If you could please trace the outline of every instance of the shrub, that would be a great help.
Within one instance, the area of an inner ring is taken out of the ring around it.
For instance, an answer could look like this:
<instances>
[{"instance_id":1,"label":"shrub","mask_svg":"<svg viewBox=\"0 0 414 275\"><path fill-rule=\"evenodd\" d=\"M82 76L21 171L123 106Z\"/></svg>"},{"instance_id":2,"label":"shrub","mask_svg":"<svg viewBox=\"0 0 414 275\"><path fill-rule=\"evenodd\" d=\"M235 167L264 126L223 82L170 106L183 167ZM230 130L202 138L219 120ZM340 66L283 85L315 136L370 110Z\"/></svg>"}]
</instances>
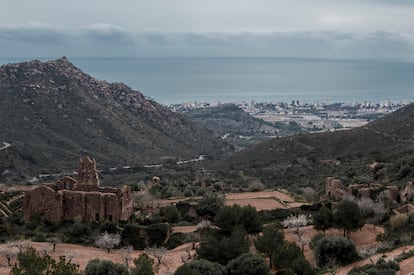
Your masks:
<instances>
[{"instance_id":1,"label":"shrub","mask_svg":"<svg viewBox=\"0 0 414 275\"><path fill-rule=\"evenodd\" d=\"M246 253L232 260L227 264L226 269L228 275L264 275L268 274L269 270L267 265L264 259L260 256L250 253Z\"/></svg>"},{"instance_id":2,"label":"shrub","mask_svg":"<svg viewBox=\"0 0 414 275\"><path fill-rule=\"evenodd\" d=\"M153 269L154 261L154 260L144 253L139 256L139 258L134 259L135 269L134 267L131 271L131 275L154 275Z\"/></svg>"},{"instance_id":3,"label":"shrub","mask_svg":"<svg viewBox=\"0 0 414 275\"><path fill-rule=\"evenodd\" d=\"M169 234L169 229L170 231L169 225L165 223L159 223L161 224L157 224L149 225L145 230L148 237L148 245L151 246L155 245L158 246L162 246L164 243L166 239Z\"/></svg>"},{"instance_id":4,"label":"shrub","mask_svg":"<svg viewBox=\"0 0 414 275\"><path fill-rule=\"evenodd\" d=\"M197 270L195 270L188 266L188 264L185 264L181 266L175 271L174 275L201 275L201 273Z\"/></svg>"},{"instance_id":5,"label":"shrub","mask_svg":"<svg viewBox=\"0 0 414 275\"><path fill-rule=\"evenodd\" d=\"M188 263L187 265L193 270L197 270L200 274L205 275L225 275L226 271L225 267L217 263L208 261L209 260L200 259L202 260L194 260Z\"/></svg>"},{"instance_id":6,"label":"shrub","mask_svg":"<svg viewBox=\"0 0 414 275\"><path fill-rule=\"evenodd\" d=\"M127 224L123 229L121 234L121 238L123 245L127 246L129 245L133 246L134 249L139 250L143 250L145 247L145 239L142 235L141 237L140 231L141 227L137 224Z\"/></svg>"},{"instance_id":7,"label":"shrub","mask_svg":"<svg viewBox=\"0 0 414 275\"><path fill-rule=\"evenodd\" d=\"M261 232L261 220L260 216L254 207L249 205L244 207L237 205L232 206L226 206L219 210L215 218L215 222L220 228L220 230L227 234L233 231L237 227L242 227L246 232L251 233Z\"/></svg>"},{"instance_id":8,"label":"shrub","mask_svg":"<svg viewBox=\"0 0 414 275\"><path fill-rule=\"evenodd\" d=\"M185 243L187 238L186 239L187 234L179 232L175 233L172 233L169 238L166 244L166 248L168 249L172 249L177 247Z\"/></svg>"},{"instance_id":9,"label":"shrub","mask_svg":"<svg viewBox=\"0 0 414 275\"><path fill-rule=\"evenodd\" d=\"M161 209L161 215L163 215L168 223L174 223L178 222L181 218L180 213L176 206L172 205L168 206L167 206Z\"/></svg>"},{"instance_id":10,"label":"shrub","mask_svg":"<svg viewBox=\"0 0 414 275\"><path fill-rule=\"evenodd\" d=\"M334 216L335 226L344 230L344 238L345 236L349 237L350 233L359 229L365 224L365 221L362 213L357 203L348 200L344 200L339 203L335 212L334 211Z\"/></svg>"},{"instance_id":11,"label":"shrub","mask_svg":"<svg viewBox=\"0 0 414 275\"><path fill-rule=\"evenodd\" d=\"M160 246L164 245L164 243L169 233L169 228L168 224L164 223L156 224L145 226L141 226L137 224L126 224L121 234L121 240L125 246L131 245L135 249L141 250L148 246Z\"/></svg>"},{"instance_id":12,"label":"shrub","mask_svg":"<svg viewBox=\"0 0 414 275\"><path fill-rule=\"evenodd\" d=\"M10 273L14 275L27 274L59 274L76 275L80 275L79 266L68 262L67 263L64 257L60 257L58 263L48 255L41 255L32 247L21 249L23 250L17 254L17 261Z\"/></svg>"},{"instance_id":13,"label":"shrub","mask_svg":"<svg viewBox=\"0 0 414 275\"><path fill-rule=\"evenodd\" d=\"M107 274L108 275L112 274L123 275L129 275L129 271L128 270L124 265L116 263L114 263L111 261L98 259L94 259L89 261L85 269L85 275L103 275Z\"/></svg>"},{"instance_id":14,"label":"shrub","mask_svg":"<svg viewBox=\"0 0 414 275\"><path fill-rule=\"evenodd\" d=\"M375 275L379 274L384 275L395 275L398 270L400 270L398 263L394 261L390 261L386 262L384 259L380 258L377 262L376 264L370 264L360 267L356 267L351 270L348 274L351 275Z\"/></svg>"},{"instance_id":15,"label":"shrub","mask_svg":"<svg viewBox=\"0 0 414 275\"><path fill-rule=\"evenodd\" d=\"M197 212L200 216L209 216L214 217L217 213L224 205L224 197L220 196L215 193L208 192L203 195L203 197L198 203L196 208Z\"/></svg>"},{"instance_id":16,"label":"shrub","mask_svg":"<svg viewBox=\"0 0 414 275\"><path fill-rule=\"evenodd\" d=\"M350 240L346 238L334 236L325 236L318 241L314 247L314 251L315 259L319 266L323 266L331 262L335 262L342 265L355 261L359 258L356 248L355 244Z\"/></svg>"},{"instance_id":17,"label":"shrub","mask_svg":"<svg viewBox=\"0 0 414 275\"><path fill-rule=\"evenodd\" d=\"M206 239L200 243L200 247L197 249L197 253L200 259L205 259L213 262L217 262L221 264L227 264L231 260L249 251L248 242L247 242L245 233L241 230L236 229L232 232L230 236L217 236L211 235Z\"/></svg>"}]
</instances>

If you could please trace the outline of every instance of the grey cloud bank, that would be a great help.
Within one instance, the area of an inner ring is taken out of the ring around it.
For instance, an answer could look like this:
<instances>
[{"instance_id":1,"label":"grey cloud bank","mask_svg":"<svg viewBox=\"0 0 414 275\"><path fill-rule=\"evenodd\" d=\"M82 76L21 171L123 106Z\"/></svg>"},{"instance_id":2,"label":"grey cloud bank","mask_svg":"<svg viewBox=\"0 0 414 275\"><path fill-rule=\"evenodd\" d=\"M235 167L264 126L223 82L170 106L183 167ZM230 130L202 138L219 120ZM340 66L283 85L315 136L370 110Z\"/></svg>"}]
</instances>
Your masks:
<instances>
[{"instance_id":1,"label":"grey cloud bank","mask_svg":"<svg viewBox=\"0 0 414 275\"><path fill-rule=\"evenodd\" d=\"M44 0L34 1L26 0L14 1L0 0L4 2L0 11L0 57L49 57L65 55L77 57L131 57L197 56L278 57L371 58L395 58L414 59L414 24L410 24L414 13L414 1L406 0L297 0L293 1L277 0L176 0L172 1L158 0L145 1L137 0L112 1L106 0L78 0L66 1Z\"/></svg>"},{"instance_id":2,"label":"grey cloud bank","mask_svg":"<svg viewBox=\"0 0 414 275\"><path fill-rule=\"evenodd\" d=\"M40 25L26 27L4 26L0 27L0 37L1 57L54 57L65 55L75 57L299 57L352 59L365 58L390 59L394 58L403 59L411 59L414 55L414 43L409 38L393 32L356 33L333 31L301 31L279 32L248 32L226 33L186 33L174 32L170 33L154 31L142 32L131 32L118 27L107 24L95 24L75 30L54 28L46 25Z\"/></svg>"}]
</instances>

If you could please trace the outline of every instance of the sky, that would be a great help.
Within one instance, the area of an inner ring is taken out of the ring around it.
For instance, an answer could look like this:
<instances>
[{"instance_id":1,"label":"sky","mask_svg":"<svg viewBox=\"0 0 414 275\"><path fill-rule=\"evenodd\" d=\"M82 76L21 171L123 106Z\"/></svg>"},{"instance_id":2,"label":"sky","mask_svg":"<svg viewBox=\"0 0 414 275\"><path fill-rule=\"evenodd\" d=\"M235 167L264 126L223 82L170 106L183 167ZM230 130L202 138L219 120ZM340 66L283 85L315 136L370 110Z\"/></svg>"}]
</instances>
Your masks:
<instances>
[{"instance_id":1,"label":"sky","mask_svg":"<svg viewBox=\"0 0 414 275\"><path fill-rule=\"evenodd\" d=\"M383 59L403 59L414 60L414 26L412 19L414 12L414 0L222 0L153 0L149 1L133 0L110 1L106 0L75 0L67 1L45 0L0 0L0 57L51 57L64 55L74 57L173 57L177 56L216 57L298 57L354 59L366 58Z\"/></svg>"}]
</instances>

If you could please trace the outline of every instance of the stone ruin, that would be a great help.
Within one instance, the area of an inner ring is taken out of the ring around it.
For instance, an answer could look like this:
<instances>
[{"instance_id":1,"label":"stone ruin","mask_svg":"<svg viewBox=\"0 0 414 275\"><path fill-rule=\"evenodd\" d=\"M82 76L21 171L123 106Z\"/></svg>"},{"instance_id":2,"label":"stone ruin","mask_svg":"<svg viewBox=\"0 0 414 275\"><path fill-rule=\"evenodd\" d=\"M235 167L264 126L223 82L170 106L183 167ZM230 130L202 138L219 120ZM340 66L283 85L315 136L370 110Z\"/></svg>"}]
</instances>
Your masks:
<instances>
[{"instance_id":1,"label":"stone ruin","mask_svg":"<svg viewBox=\"0 0 414 275\"><path fill-rule=\"evenodd\" d=\"M58 223L68 220L73 220L87 222L95 221L98 222L112 222L125 221L129 220L133 210L132 193L130 187L125 185L120 188L102 187L100 185L98 173L96 167L96 161L87 157L80 160L79 165L77 179L67 176L59 180L53 184L46 185L42 185L25 194L23 209L23 215L25 222L29 221L35 217L43 218L53 223Z\"/></svg>"},{"instance_id":2,"label":"stone ruin","mask_svg":"<svg viewBox=\"0 0 414 275\"><path fill-rule=\"evenodd\" d=\"M336 201L342 200L344 197L353 195L357 197L376 198L381 192L385 192L385 194L393 200L401 202L406 202L414 197L414 188L412 182L408 182L403 190L400 191L397 186L384 186L378 183L362 184L354 184L346 186L338 179L328 177L326 180L326 185L325 196L332 199Z\"/></svg>"}]
</instances>

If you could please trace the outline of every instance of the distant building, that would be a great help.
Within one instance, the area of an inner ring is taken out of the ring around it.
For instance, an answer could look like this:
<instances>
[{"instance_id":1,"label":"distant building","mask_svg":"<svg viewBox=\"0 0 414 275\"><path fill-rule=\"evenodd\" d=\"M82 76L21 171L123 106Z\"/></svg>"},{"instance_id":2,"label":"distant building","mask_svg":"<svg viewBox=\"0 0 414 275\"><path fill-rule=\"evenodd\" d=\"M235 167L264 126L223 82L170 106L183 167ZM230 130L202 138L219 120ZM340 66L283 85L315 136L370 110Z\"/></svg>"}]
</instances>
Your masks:
<instances>
[{"instance_id":1,"label":"distant building","mask_svg":"<svg viewBox=\"0 0 414 275\"><path fill-rule=\"evenodd\" d=\"M24 220L29 221L35 217L40 217L54 223L59 223L66 220L75 220L87 222L93 221L100 222L112 222L125 221L129 219L132 213L133 209L131 190L129 186L124 186L120 188L104 187L100 186L95 160L87 157L80 160L78 172L78 179L76 180L68 176L59 180L53 184L40 186L25 194L23 209Z\"/></svg>"}]
</instances>

